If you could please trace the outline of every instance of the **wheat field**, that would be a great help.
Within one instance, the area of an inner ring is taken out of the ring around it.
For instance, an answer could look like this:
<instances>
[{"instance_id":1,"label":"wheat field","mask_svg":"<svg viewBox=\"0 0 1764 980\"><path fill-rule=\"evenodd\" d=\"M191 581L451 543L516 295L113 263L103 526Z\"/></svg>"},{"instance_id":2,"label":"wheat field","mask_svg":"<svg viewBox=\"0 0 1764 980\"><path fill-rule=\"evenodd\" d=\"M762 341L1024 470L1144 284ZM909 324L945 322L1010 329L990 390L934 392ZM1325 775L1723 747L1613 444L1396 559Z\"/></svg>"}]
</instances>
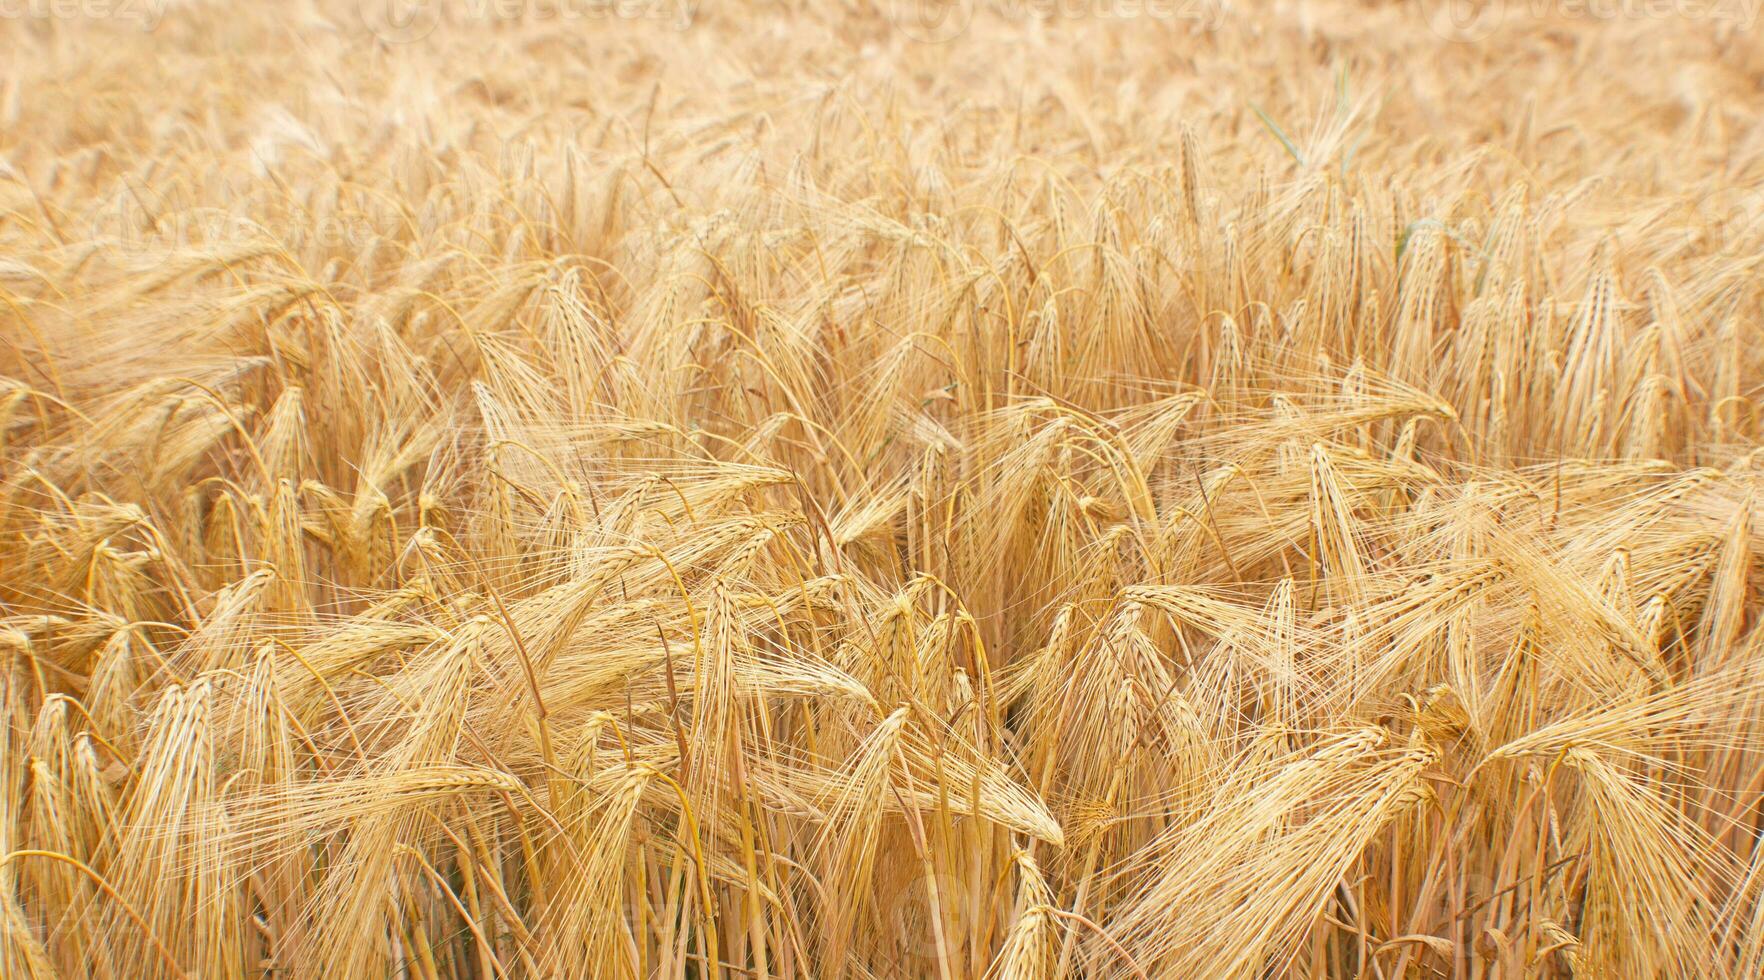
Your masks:
<instances>
[{"instance_id":1,"label":"wheat field","mask_svg":"<svg viewBox=\"0 0 1764 980\"><path fill-rule=\"evenodd\" d=\"M1097 978L1752 978L1764 969L1764 404L1764 34L1756 0L1277 0L240 0L16 0L0 4L0 975L9 978Z\"/></svg>"}]
</instances>

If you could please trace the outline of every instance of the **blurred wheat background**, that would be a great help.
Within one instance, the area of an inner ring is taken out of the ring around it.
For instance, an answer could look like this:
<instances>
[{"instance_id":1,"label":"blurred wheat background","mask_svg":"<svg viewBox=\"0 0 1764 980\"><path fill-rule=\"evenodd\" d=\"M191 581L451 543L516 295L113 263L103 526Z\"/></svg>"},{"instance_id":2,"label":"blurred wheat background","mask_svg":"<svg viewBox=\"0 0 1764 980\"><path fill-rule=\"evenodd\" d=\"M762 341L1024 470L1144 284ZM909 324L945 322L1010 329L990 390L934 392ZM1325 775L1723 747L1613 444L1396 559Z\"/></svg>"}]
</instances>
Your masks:
<instances>
[{"instance_id":1,"label":"blurred wheat background","mask_svg":"<svg viewBox=\"0 0 1764 980\"><path fill-rule=\"evenodd\" d=\"M1483 3L919 0L296 1L18 0L0 10L0 974L8 978L922 978L1743 978L1764 975L1764 524L1754 512L1764 473L1764 32L1754 0Z\"/></svg>"}]
</instances>

